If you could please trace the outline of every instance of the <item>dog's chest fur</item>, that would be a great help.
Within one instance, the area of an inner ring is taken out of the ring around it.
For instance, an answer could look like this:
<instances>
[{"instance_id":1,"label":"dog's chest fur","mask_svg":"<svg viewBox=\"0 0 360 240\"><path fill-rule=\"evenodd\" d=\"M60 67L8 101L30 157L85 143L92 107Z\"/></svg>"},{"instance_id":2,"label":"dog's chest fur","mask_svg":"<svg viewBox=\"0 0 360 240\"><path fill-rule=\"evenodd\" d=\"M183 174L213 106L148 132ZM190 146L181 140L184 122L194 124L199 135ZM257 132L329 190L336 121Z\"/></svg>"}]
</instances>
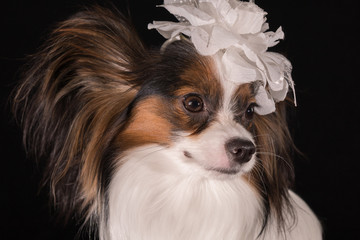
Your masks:
<instances>
[{"instance_id":1,"label":"dog's chest fur","mask_svg":"<svg viewBox=\"0 0 360 240\"><path fill-rule=\"evenodd\" d=\"M229 179L216 179L193 175L186 175L186 170L171 152L159 151L158 147L150 147L131 154L126 162L115 175L110 187L109 204L109 219L110 233L102 233L111 235L111 239L225 239L255 239L261 228L261 206L255 193L243 178L236 177ZM154 151L154 153L145 156L145 152Z\"/></svg>"}]
</instances>

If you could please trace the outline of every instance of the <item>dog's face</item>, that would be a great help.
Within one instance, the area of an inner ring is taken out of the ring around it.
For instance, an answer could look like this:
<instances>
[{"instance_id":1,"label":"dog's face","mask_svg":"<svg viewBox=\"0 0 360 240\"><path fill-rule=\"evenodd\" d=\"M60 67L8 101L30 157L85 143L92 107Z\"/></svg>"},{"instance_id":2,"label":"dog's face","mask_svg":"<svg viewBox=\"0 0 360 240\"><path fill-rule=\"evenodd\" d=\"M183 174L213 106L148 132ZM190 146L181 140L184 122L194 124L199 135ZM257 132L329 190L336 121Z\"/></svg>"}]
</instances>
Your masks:
<instances>
[{"instance_id":1,"label":"dog's face","mask_svg":"<svg viewBox=\"0 0 360 240\"><path fill-rule=\"evenodd\" d=\"M221 69L214 58L206 57L198 55L193 47L185 41L171 44L162 55L162 60L157 64L155 74L142 85L135 99L129 108L129 115L126 126L119 136L117 141L122 150L127 150L148 144L158 144L171 149L178 158L187 163L197 171L199 167L209 173L217 175L225 174L232 175L243 172L248 172L255 164L255 143L253 135L253 121L256 117L254 111L256 104L255 98L256 90L256 83L236 84L222 77Z\"/></svg>"}]
</instances>

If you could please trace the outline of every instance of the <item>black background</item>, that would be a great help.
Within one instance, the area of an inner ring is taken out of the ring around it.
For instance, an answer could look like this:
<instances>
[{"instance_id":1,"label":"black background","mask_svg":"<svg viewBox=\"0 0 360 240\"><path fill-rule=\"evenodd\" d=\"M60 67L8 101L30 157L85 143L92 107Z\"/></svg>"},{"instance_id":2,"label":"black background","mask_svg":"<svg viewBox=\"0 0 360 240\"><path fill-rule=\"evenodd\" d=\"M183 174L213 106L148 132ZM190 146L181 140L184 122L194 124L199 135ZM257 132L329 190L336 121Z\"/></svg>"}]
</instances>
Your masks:
<instances>
[{"instance_id":1,"label":"black background","mask_svg":"<svg viewBox=\"0 0 360 240\"><path fill-rule=\"evenodd\" d=\"M359 239L359 201L360 197L359 176L359 115L359 70L359 8L356 1L310 0L297 1L291 0L259 0L255 2L267 12L271 30L276 30L278 26L282 26L286 37L275 49L286 54L293 64L293 76L296 86L298 105L294 110L293 119L290 125L297 146L305 154L307 158L295 158L296 182L295 190L306 200L323 223L326 239ZM40 174L33 162L25 157L21 142L21 134L10 114L8 100L9 94L19 80L20 68L25 62L24 57L36 51L54 25L94 1L76 0L49 1L13 0L0 4L0 34L1 114L0 146L1 208L0 216L2 221L0 235L0 239L74 239L78 226L72 221L66 227L55 220L54 211L48 204L46 191L38 191ZM160 45L164 40L155 30L149 32L146 25L154 20L172 20L172 16L163 9L154 7L162 1L140 0L117 1L113 0L113 4L124 11L130 10L134 24L147 45L151 47Z\"/></svg>"}]
</instances>

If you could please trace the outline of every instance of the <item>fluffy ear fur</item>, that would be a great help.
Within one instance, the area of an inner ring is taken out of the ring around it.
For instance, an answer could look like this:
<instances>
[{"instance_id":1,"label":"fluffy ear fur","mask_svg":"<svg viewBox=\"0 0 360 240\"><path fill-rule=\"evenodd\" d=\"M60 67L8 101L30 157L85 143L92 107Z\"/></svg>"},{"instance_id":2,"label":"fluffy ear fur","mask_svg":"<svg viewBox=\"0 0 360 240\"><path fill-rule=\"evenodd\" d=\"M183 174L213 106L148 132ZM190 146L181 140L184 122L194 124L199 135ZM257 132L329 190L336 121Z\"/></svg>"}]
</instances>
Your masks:
<instances>
[{"instance_id":1,"label":"fluffy ear fur","mask_svg":"<svg viewBox=\"0 0 360 240\"><path fill-rule=\"evenodd\" d=\"M257 147L258 161L254 168L250 173L251 181L263 197L264 205L264 214L263 231L266 231L267 222L271 218L278 223L278 230L284 233L296 223L296 218L289 193L289 188L291 188L294 181L294 173L293 164L291 160L292 151L298 151L293 142L289 131L286 116L286 108L287 102L293 102L287 98L286 101L276 104L276 112L263 116L257 116L254 120L255 138Z\"/></svg>"},{"instance_id":2,"label":"fluffy ear fur","mask_svg":"<svg viewBox=\"0 0 360 240\"><path fill-rule=\"evenodd\" d=\"M89 217L99 209L101 197L104 193L104 183L109 179L102 179L102 171L108 171L110 162L105 160L112 157L110 149L112 140L122 125L122 120L128 106L136 94L139 83L138 72L144 72L133 67L144 65L138 63L144 61L147 53L134 30L121 14L97 7L79 13L60 24L52 33L40 52L32 57L31 66L27 72L23 81L15 94L14 103L14 110L23 127L25 145L28 152L41 160L46 160L47 171L45 179L50 185L55 206L67 214L72 214L75 209L79 209Z\"/></svg>"}]
</instances>

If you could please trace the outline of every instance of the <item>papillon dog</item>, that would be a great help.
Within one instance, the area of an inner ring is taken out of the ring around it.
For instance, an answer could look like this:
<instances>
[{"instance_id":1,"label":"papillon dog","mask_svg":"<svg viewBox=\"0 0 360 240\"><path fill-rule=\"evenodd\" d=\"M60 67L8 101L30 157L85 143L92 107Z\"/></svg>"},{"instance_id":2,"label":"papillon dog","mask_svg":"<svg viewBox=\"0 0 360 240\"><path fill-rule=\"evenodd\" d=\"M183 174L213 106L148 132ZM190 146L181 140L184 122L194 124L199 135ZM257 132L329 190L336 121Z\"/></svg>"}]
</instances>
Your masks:
<instances>
[{"instance_id":1,"label":"papillon dog","mask_svg":"<svg viewBox=\"0 0 360 240\"><path fill-rule=\"evenodd\" d=\"M27 152L47 165L44 171L55 207L66 216L78 216L103 240L163 240L176 239L203 240L300 239L316 240L321 238L321 227L315 215L303 200L289 189L293 181L293 168L290 156L293 145L286 122L286 101L277 103L275 112L261 116L254 110L258 104L255 98L260 82L237 84L222 78L222 69L216 58L199 54L187 38L172 42L160 51L146 48L125 16L115 11L99 7L84 10L63 22L52 33L40 52L35 54L14 99L15 112L21 123Z\"/></svg>"}]
</instances>

